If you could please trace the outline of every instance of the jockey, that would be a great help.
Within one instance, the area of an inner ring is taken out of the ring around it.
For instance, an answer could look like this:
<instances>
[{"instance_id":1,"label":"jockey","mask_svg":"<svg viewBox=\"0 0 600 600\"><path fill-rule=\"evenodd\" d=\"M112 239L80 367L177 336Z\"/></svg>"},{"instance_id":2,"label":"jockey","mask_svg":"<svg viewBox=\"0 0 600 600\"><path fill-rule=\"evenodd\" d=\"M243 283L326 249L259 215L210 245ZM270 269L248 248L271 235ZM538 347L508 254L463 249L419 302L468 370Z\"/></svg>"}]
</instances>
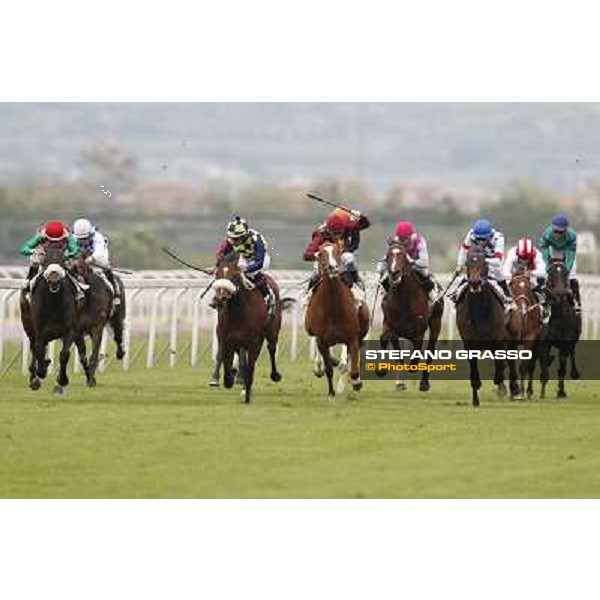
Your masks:
<instances>
[{"instance_id":1,"label":"jockey","mask_svg":"<svg viewBox=\"0 0 600 600\"><path fill-rule=\"evenodd\" d=\"M88 219L80 218L73 223L73 233L78 245L80 251L86 262L90 264L94 272L99 275L113 295L113 304L117 305L121 304L120 289L114 278L109 261L108 239L94 227Z\"/></svg>"},{"instance_id":2,"label":"jockey","mask_svg":"<svg viewBox=\"0 0 600 600\"><path fill-rule=\"evenodd\" d=\"M512 277L520 272L529 276L532 286L533 291L543 309L543 319L546 323L549 317L549 312L547 308L546 296L543 292L546 276L546 267L541 252L537 250L533 241L529 238L525 237L518 240L517 245L513 247L508 251L503 268L503 272L506 280L510 283Z\"/></svg>"},{"instance_id":3,"label":"jockey","mask_svg":"<svg viewBox=\"0 0 600 600\"><path fill-rule=\"evenodd\" d=\"M226 239L222 241L217 250L217 263L225 257L239 255L238 264L242 269L244 274L256 287L261 293L268 304L270 295L268 283L262 272L270 267L270 256L268 252L268 243L262 234L256 230L250 229L247 223L243 218L237 216L227 225Z\"/></svg>"},{"instance_id":4,"label":"jockey","mask_svg":"<svg viewBox=\"0 0 600 600\"><path fill-rule=\"evenodd\" d=\"M538 245L547 267L548 267L553 259L558 259L563 261L566 269L569 273L569 282L574 298L577 312L581 310L581 303L579 283L576 277L576 254L577 236L575 230L571 228L567 215L560 213L552 218L551 225L545 229L540 238Z\"/></svg>"},{"instance_id":5,"label":"jockey","mask_svg":"<svg viewBox=\"0 0 600 600\"><path fill-rule=\"evenodd\" d=\"M395 235L388 240L388 244L394 243L398 243L404 246L407 251L407 257L423 288L433 302L435 301L437 296L436 287L438 287L429 268L429 259L427 245L425 238L421 235L417 233L413 223L409 221L401 221L396 224L395 231ZM385 257L377 262L377 270L381 278L381 284L385 291L389 291L389 275L386 264Z\"/></svg>"},{"instance_id":6,"label":"jockey","mask_svg":"<svg viewBox=\"0 0 600 600\"><path fill-rule=\"evenodd\" d=\"M352 290L356 298L362 302L364 294L357 291L355 285L360 283L354 255L360 244L360 232L370 226L370 220L358 211L341 208L337 208L329 214L325 222L313 231L311 242L302 254L305 261L314 261L313 271L309 284L308 290L311 291L317 285L319 277L318 265L315 259L320 246L326 242L335 242L341 250L342 277Z\"/></svg>"},{"instance_id":7,"label":"jockey","mask_svg":"<svg viewBox=\"0 0 600 600\"><path fill-rule=\"evenodd\" d=\"M504 277L509 283L514 275L518 273L521 268L530 278L532 283L540 290L545 283L546 271L546 267L541 252L536 249L534 243L530 238L525 237L518 240L517 245L513 247L508 251L503 268Z\"/></svg>"},{"instance_id":8,"label":"jockey","mask_svg":"<svg viewBox=\"0 0 600 600\"><path fill-rule=\"evenodd\" d=\"M503 233L493 228L490 222L486 219L481 219L476 221L468 232L459 250L455 275L460 275L464 270L468 251L474 244L479 246L485 251L486 262L488 266L488 276L491 281L495 282L503 293L505 312L510 311L514 306L511 294L508 288L502 268L502 262L504 258L504 247L505 243ZM456 300L459 294L454 294L451 299Z\"/></svg>"},{"instance_id":9,"label":"jockey","mask_svg":"<svg viewBox=\"0 0 600 600\"><path fill-rule=\"evenodd\" d=\"M44 250L46 246L52 242L58 242L63 249L65 258L69 259L76 259L79 255L79 249L76 241L66 225L59 221L51 221L39 227L35 235L28 240L20 249L20 254L26 256L30 256L30 265L26 280L23 285L23 289L27 292L31 292L32 288L31 284L39 273L40 267L43 261ZM83 297L82 286L78 283L73 275L67 269L67 274L75 286L76 290L76 299L80 301Z\"/></svg>"}]
</instances>

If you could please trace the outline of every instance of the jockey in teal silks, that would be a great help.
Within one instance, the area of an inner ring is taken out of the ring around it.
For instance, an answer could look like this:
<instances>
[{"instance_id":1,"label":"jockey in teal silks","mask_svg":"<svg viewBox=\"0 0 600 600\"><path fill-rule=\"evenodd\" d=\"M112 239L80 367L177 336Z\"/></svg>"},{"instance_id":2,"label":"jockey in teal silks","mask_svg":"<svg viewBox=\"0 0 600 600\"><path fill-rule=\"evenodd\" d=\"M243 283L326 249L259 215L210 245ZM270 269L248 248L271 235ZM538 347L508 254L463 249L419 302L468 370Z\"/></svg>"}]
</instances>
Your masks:
<instances>
[{"instance_id":1,"label":"jockey in teal silks","mask_svg":"<svg viewBox=\"0 0 600 600\"><path fill-rule=\"evenodd\" d=\"M538 242L538 246L542 253L543 258L548 268L553 260L559 260L563 262L565 267L569 274L569 283L574 296L576 311L581 311L581 303L579 283L576 277L576 261L577 235L574 229L570 227L569 218L563 213L559 213L552 218L551 225L544 230Z\"/></svg>"}]
</instances>

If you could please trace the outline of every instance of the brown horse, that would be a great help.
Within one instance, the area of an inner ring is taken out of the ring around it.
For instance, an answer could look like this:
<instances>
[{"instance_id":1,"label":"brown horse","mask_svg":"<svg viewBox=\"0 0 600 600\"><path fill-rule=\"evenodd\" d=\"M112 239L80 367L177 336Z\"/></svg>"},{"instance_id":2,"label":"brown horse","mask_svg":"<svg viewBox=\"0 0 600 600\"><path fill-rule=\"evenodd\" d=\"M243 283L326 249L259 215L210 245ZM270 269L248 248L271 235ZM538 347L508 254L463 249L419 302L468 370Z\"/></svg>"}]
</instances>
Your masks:
<instances>
[{"instance_id":1,"label":"brown horse","mask_svg":"<svg viewBox=\"0 0 600 600\"><path fill-rule=\"evenodd\" d=\"M99 360L99 355L104 328L109 324L112 330L117 348L116 358L120 360L124 357L123 338L123 325L125 314L125 297L121 280L115 276L115 281L121 288L121 305L113 306L113 296L102 277L93 270L82 256L77 260L76 269L79 278L89 286L84 303L79 313L79 336L76 343L88 387L93 387L97 384L95 375ZM85 335L89 335L92 343L91 354L88 362L86 355Z\"/></svg>"},{"instance_id":2,"label":"brown horse","mask_svg":"<svg viewBox=\"0 0 600 600\"><path fill-rule=\"evenodd\" d=\"M357 311L351 289L340 276L341 258L339 248L336 244L328 242L321 245L317 253L317 259L319 267L320 282L312 294L305 315L305 327L308 334L316 337L318 349L323 359L328 382L329 397L336 396L333 384L333 361L329 347L339 344L346 344L350 358L350 367L349 374L351 383L355 391L361 390L362 385L359 368L359 354L361 341L367 335L369 324L369 311L364 302Z\"/></svg>"},{"instance_id":3,"label":"brown horse","mask_svg":"<svg viewBox=\"0 0 600 600\"><path fill-rule=\"evenodd\" d=\"M218 311L217 333L219 342L219 347L224 369L224 386L229 389L234 385L235 373L232 366L235 352L244 352L245 360L241 367L244 372L245 402L250 403L256 363L266 337L271 364L270 380L277 382L282 378L276 367L276 351L281 324L283 303L280 298L278 284L269 276L263 273L275 297L275 304L272 317L268 313L264 298L261 293L243 274L239 268L236 257L232 260L222 259L217 266L214 285L215 293L215 305Z\"/></svg>"},{"instance_id":4,"label":"brown horse","mask_svg":"<svg viewBox=\"0 0 600 600\"><path fill-rule=\"evenodd\" d=\"M562 261L552 261L549 268L546 290L546 294L549 300L551 312L549 321L542 337L540 352L541 379L541 388L540 397L544 399L546 386L549 379L549 367L553 361L550 355L552 347L557 348L559 353L558 380L558 386L557 397L562 398L567 396L564 381L567 369L567 359L571 358L571 378L575 380L580 379L580 374L575 363L575 349L581 333L582 325L581 316L575 309L572 292L569 285L568 272Z\"/></svg>"},{"instance_id":5,"label":"brown horse","mask_svg":"<svg viewBox=\"0 0 600 600\"><path fill-rule=\"evenodd\" d=\"M511 314L507 327L508 337L508 349L517 349L522 344L523 349L531 351L532 355L531 359L521 361L519 371L521 392L524 388L525 375L527 377L527 398L531 398L533 394L533 379L536 363L539 353L539 346L542 333L542 308L532 289L529 275L525 273L517 273L512 278L509 286L516 308ZM514 362L510 360L511 372L511 389L513 386L513 374ZM512 394L515 399L520 399L520 394Z\"/></svg>"},{"instance_id":6,"label":"brown horse","mask_svg":"<svg viewBox=\"0 0 600 600\"><path fill-rule=\"evenodd\" d=\"M386 348L390 342L396 350L399 346L398 338L404 338L411 341L414 350L422 350L425 333L429 330L428 350L434 351L440 332L444 305L442 297L429 309L429 298L409 262L405 246L398 243L391 243L386 256L386 264L389 275L390 289L384 296L381 304L384 318L383 323L383 329L380 339L381 348ZM422 392L430 389L428 371L423 371L419 387ZM400 377L396 383L396 389L401 390L407 388ZM427 364L432 361L428 357Z\"/></svg>"},{"instance_id":7,"label":"brown horse","mask_svg":"<svg viewBox=\"0 0 600 600\"><path fill-rule=\"evenodd\" d=\"M505 348L507 337L503 304L494 291L488 279L488 268L483 249L474 245L468 252L466 259L467 286L460 294L456 303L456 311L457 327L463 342L465 350L489 350L493 351ZM478 364L478 358L469 358L470 380L472 391L472 406L480 406L478 391L481 386L481 381ZM504 383L504 360L496 359L495 364L494 382L500 395L506 394L506 389Z\"/></svg>"},{"instance_id":8,"label":"brown horse","mask_svg":"<svg viewBox=\"0 0 600 600\"><path fill-rule=\"evenodd\" d=\"M67 367L70 356L70 347L78 335L77 308L74 285L67 273L63 248L58 243L51 243L46 247L41 266L41 272L32 283L31 301L27 301L25 290L21 294L20 303L22 324L29 339L31 358L29 369L30 377L29 385L32 390L40 390L41 380L46 377L50 361L46 356L47 343L58 338L62 341L59 369L54 392L61 395L69 382L67 374Z\"/></svg>"}]
</instances>

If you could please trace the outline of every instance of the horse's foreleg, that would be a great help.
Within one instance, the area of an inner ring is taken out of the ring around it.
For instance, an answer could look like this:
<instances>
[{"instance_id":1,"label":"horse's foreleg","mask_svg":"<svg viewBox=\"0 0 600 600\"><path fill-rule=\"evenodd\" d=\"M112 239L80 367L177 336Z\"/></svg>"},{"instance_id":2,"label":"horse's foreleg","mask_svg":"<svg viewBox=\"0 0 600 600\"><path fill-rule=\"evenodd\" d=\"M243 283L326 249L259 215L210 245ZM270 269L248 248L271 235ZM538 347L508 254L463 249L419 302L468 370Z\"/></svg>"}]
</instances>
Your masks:
<instances>
[{"instance_id":1,"label":"horse's foreleg","mask_svg":"<svg viewBox=\"0 0 600 600\"><path fill-rule=\"evenodd\" d=\"M350 378L350 382L355 392L358 391L362 388L362 382L360 376L360 358L359 354L360 348L360 342L357 338L349 345L350 365L350 370L349 374Z\"/></svg>"},{"instance_id":2,"label":"horse's foreleg","mask_svg":"<svg viewBox=\"0 0 600 600\"><path fill-rule=\"evenodd\" d=\"M259 342L245 352L244 378L245 390L245 403L250 403L253 383L255 366L263 341L262 338ZM241 353L240 355L240 361L241 359Z\"/></svg>"},{"instance_id":3,"label":"horse's foreleg","mask_svg":"<svg viewBox=\"0 0 600 600\"><path fill-rule=\"evenodd\" d=\"M103 331L101 327L96 327L91 330L90 334L92 346L88 368L89 368L89 376L87 382L87 387L95 387L97 382L95 376L99 361L99 355Z\"/></svg>"},{"instance_id":4,"label":"horse's foreleg","mask_svg":"<svg viewBox=\"0 0 600 600\"><path fill-rule=\"evenodd\" d=\"M437 312L429 321L429 338L427 348L430 352L434 353L436 348L437 341L441 330L441 325L443 309L443 303L442 305L442 310ZM423 372L423 375L420 384L420 391L427 391L430 389L429 376L429 370ZM428 366L431 364L432 360L429 356L426 361Z\"/></svg>"},{"instance_id":5,"label":"horse's foreleg","mask_svg":"<svg viewBox=\"0 0 600 600\"><path fill-rule=\"evenodd\" d=\"M395 387L397 391L405 391L407 387L406 384L399 373L396 377ZM394 350L399 350L400 346L398 337L390 333L389 336L389 340Z\"/></svg>"},{"instance_id":6,"label":"horse's foreleg","mask_svg":"<svg viewBox=\"0 0 600 600\"><path fill-rule=\"evenodd\" d=\"M220 372L222 364L221 348L220 344L218 349L215 363L215 367L211 378L209 382L209 387L219 387Z\"/></svg>"},{"instance_id":7,"label":"horse's foreleg","mask_svg":"<svg viewBox=\"0 0 600 600\"><path fill-rule=\"evenodd\" d=\"M35 364L36 373L37 377L41 379L45 379L47 375L48 368L51 361L46 358L46 349L47 345L43 340L36 339L34 344Z\"/></svg>"},{"instance_id":8,"label":"horse's foreleg","mask_svg":"<svg viewBox=\"0 0 600 600\"><path fill-rule=\"evenodd\" d=\"M54 392L58 394L62 394L65 388L69 383L67 372L67 367L70 357L70 349L73 342L73 334L70 332L62 338L62 348L59 357L60 364L59 365L59 371L57 379L57 384L54 389Z\"/></svg>"},{"instance_id":9,"label":"horse's foreleg","mask_svg":"<svg viewBox=\"0 0 600 600\"><path fill-rule=\"evenodd\" d=\"M231 346L224 344L220 344L220 350L222 363L224 374L224 387L228 389L232 388L234 384L235 374L233 370L233 363L234 351Z\"/></svg>"},{"instance_id":10,"label":"horse's foreleg","mask_svg":"<svg viewBox=\"0 0 600 600\"><path fill-rule=\"evenodd\" d=\"M124 322L123 305L118 306L109 320L110 325L113 332L114 341L117 347L116 356L117 360L122 360L125 355L125 350L123 344Z\"/></svg>"},{"instance_id":11,"label":"horse's foreleg","mask_svg":"<svg viewBox=\"0 0 600 600\"><path fill-rule=\"evenodd\" d=\"M332 359L329 346L328 346L323 342L322 338L317 338L317 343L319 352L323 358L324 364L325 373L327 377L328 383L328 393L329 397L335 397L335 392L333 384L333 366Z\"/></svg>"},{"instance_id":12,"label":"horse's foreleg","mask_svg":"<svg viewBox=\"0 0 600 600\"><path fill-rule=\"evenodd\" d=\"M540 349L539 355L540 363L540 399L544 399L546 387L549 379L549 371L548 367L550 360L549 351L549 347L544 343Z\"/></svg>"},{"instance_id":13,"label":"horse's foreleg","mask_svg":"<svg viewBox=\"0 0 600 600\"><path fill-rule=\"evenodd\" d=\"M428 370L424 370L422 374L421 380L419 384L419 390L423 392L430 390L429 375ZM413 351L417 350L422 351L424 339L422 338L418 339L413 339ZM431 359L427 357L426 362L427 366L431 363ZM417 360L413 361L416 365L421 361Z\"/></svg>"},{"instance_id":14,"label":"horse's foreleg","mask_svg":"<svg viewBox=\"0 0 600 600\"><path fill-rule=\"evenodd\" d=\"M268 350L270 359L271 366L271 370L270 377L273 382L279 382L282 378L281 374L277 370L276 360L277 342L269 341L267 345Z\"/></svg>"},{"instance_id":15,"label":"horse's foreleg","mask_svg":"<svg viewBox=\"0 0 600 600\"><path fill-rule=\"evenodd\" d=\"M478 392L481 386L481 381L479 372L478 367L478 358L469 359L470 375L470 380L472 391L472 406L479 406L480 402Z\"/></svg>"},{"instance_id":16,"label":"horse's foreleg","mask_svg":"<svg viewBox=\"0 0 600 600\"><path fill-rule=\"evenodd\" d=\"M576 380L580 379L581 375L576 365L575 346L574 344L570 354L571 362L571 379Z\"/></svg>"},{"instance_id":17,"label":"horse's foreleg","mask_svg":"<svg viewBox=\"0 0 600 600\"><path fill-rule=\"evenodd\" d=\"M30 377L29 386L31 390L35 391L39 390L41 386L41 382L37 374L36 365L37 361L35 349L35 344L32 337L29 340L30 354L30 358L29 371Z\"/></svg>"},{"instance_id":18,"label":"horse's foreleg","mask_svg":"<svg viewBox=\"0 0 600 600\"><path fill-rule=\"evenodd\" d=\"M79 336L75 342L79 355L79 359L85 374L88 386L90 382L90 373L89 366L86 354L86 347L84 335Z\"/></svg>"},{"instance_id":19,"label":"horse's foreleg","mask_svg":"<svg viewBox=\"0 0 600 600\"><path fill-rule=\"evenodd\" d=\"M567 397L564 381L566 375L567 367L568 353L565 349L561 348L559 353L558 384L557 398L563 398Z\"/></svg>"}]
</instances>

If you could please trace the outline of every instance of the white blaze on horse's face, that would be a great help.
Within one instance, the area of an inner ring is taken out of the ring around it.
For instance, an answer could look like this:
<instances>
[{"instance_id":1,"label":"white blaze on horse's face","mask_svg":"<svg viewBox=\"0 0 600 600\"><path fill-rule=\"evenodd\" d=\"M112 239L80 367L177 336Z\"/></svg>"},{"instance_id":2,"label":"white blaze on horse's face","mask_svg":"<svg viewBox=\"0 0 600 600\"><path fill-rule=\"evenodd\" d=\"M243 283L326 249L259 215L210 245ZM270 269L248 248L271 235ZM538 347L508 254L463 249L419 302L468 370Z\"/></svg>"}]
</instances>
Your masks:
<instances>
[{"instance_id":1,"label":"white blaze on horse's face","mask_svg":"<svg viewBox=\"0 0 600 600\"><path fill-rule=\"evenodd\" d=\"M400 250L398 248L394 248L391 252L393 256L391 267L394 272L398 269L398 258L400 254Z\"/></svg>"},{"instance_id":2,"label":"white blaze on horse's face","mask_svg":"<svg viewBox=\"0 0 600 600\"><path fill-rule=\"evenodd\" d=\"M326 246L324 249L327 255L328 264L330 268L329 276L334 278L337 274L338 268L338 264L333 253L334 249L332 246Z\"/></svg>"},{"instance_id":3,"label":"white blaze on horse's face","mask_svg":"<svg viewBox=\"0 0 600 600\"><path fill-rule=\"evenodd\" d=\"M66 275L65 269L58 264L54 263L47 266L43 274L44 278L50 283L57 283L64 279Z\"/></svg>"}]
</instances>

